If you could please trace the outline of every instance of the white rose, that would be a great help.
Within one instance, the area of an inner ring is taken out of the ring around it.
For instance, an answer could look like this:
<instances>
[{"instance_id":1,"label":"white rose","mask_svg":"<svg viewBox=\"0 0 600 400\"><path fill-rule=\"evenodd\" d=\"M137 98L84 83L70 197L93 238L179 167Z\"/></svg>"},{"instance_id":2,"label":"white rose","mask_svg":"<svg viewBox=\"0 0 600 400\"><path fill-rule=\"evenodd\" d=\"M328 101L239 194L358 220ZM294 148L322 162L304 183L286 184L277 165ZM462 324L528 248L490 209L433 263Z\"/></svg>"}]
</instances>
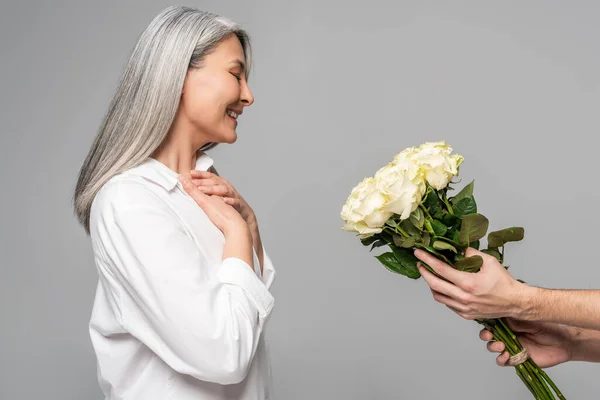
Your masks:
<instances>
[{"instance_id":1,"label":"white rose","mask_svg":"<svg viewBox=\"0 0 600 400\"><path fill-rule=\"evenodd\" d=\"M427 181L434 189L439 190L443 189L448 185L452 178L458 174L458 167L465 159L459 155L450 155L452 148L443 141L440 142L428 142L421 145L414 154L411 154L411 158L422 170Z\"/></svg>"},{"instance_id":2,"label":"white rose","mask_svg":"<svg viewBox=\"0 0 600 400\"><path fill-rule=\"evenodd\" d=\"M342 209L341 216L346 223L342 229L349 231L357 232L363 235L368 235L381 232L384 225L393 213L383 209L387 201L386 196L378 190L374 178L370 177L365 179L354 188L351 193Z\"/></svg>"},{"instance_id":3,"label":"white rose","mask_svg":"<svg viewBox=\"0 0 600 400\"><path fill-rule=\"evenodd\" d=\"M426 190L426 186L424 178L416 163L411 162L408 153L397 156L395 161L378 170L375 175L375 179L377 187L387 198L387 203L384 209L400 216L402 220L407 219L410 215L419 205Z\"/></svg>"},{"instance_id":4,"label":"white rose","mask_svg":"<svg viewBox=\"0 0 600 400\"><path fill-rule=\"evenodd\" d=\"M405 169L414 164L413 156L418 153L418 149L415 147L410 147L403 150L399 153L394 156L393 164L397 164L401 168Z\"/></svg>"}]
</instances>

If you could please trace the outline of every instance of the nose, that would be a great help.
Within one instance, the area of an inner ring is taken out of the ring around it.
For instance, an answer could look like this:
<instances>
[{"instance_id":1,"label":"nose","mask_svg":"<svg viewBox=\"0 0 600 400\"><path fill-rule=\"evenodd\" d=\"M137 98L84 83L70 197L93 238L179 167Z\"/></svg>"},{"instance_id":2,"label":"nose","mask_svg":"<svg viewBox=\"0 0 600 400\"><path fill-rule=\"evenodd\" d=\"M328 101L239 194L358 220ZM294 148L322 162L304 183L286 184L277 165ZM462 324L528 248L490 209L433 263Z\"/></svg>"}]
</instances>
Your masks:
<instances>
[{"instance_id":1,"label":"nose","mask_svg":"<svg viewBox=\"0 0 600 400\"><path fill-rule=\"evenodd\" d=\"M241 94L241 100L244 105L245 106L249 106L253 104L254 100L253 94L252 93L246 81L244 80L243 82Z\"/></svg>"}]
</instances>

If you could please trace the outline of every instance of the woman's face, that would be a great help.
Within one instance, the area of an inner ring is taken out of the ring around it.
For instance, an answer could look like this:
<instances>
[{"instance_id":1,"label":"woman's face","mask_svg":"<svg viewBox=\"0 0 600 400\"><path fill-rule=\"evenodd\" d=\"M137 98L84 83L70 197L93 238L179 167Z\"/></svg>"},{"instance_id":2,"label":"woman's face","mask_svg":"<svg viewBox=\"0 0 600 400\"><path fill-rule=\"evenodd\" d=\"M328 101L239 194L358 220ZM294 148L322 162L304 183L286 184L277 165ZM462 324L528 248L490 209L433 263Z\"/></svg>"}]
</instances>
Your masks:
<instances>
[{"instance_id":1,"label":"woman's face","mask_svg":"<svg viewBox=\"0 0 600 400\"><path fill-rule=\"evenodd\" d=\"M213 49L204 59L200 68L190 68L186 76L180 106L180 117L186 118L186 125L191 127L201 145L207 142L220 143L234 143L237 139L236 128L238 124L237 118L242 114L244 107L250 106L254 100L245 78L245 61L243 47L236 35L232 34Z\"/></svg>"}]
</instances>

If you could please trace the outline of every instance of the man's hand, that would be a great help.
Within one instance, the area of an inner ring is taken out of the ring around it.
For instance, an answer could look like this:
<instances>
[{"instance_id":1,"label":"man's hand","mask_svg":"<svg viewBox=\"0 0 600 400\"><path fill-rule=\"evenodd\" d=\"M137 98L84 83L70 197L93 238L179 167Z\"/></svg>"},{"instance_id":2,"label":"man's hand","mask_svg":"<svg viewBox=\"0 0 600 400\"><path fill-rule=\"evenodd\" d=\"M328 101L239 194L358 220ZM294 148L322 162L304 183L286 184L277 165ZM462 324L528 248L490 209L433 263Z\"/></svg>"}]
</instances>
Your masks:
<instances>
[{"instance_id":1,"label":"man's hand","mask_svg":"<svg viewBox=\"0 0 600 400\"><path fill-rule=\"evenodd\" d=\"M428 265L439 275L445 279L441 279L422 266L419 266L419 271L431 289L435 300L447 306L465 319L473 320L479 318L517 317L522 313L520 298L526 285L516 281L493 256L469 248L466 252L466 256L480 255L483 259L483 265L477 273L463 272L455 269L424 250L416 250L415 255L419 260Z\"/></svg>"},{"instance_id":2,"label":"man's hand","mask_svg":"<svg viewBox=\"0 0 600 400\"><path fill-rule=\"evenodd\" d=\"M569 361L573 358L573 328L568 327L556 324L539 322L525 321L521 321L508 318L506 321L508 325L528 352L529 356L536 364L542 368L551 367ZM509 354L505 349L504 343L495 341L491 332L485 329L480 332L480 339L487 342L487 349L491 352L500 354L496 359L496 363L500 366L508 366Z\"/></svg>"}]
</instances>

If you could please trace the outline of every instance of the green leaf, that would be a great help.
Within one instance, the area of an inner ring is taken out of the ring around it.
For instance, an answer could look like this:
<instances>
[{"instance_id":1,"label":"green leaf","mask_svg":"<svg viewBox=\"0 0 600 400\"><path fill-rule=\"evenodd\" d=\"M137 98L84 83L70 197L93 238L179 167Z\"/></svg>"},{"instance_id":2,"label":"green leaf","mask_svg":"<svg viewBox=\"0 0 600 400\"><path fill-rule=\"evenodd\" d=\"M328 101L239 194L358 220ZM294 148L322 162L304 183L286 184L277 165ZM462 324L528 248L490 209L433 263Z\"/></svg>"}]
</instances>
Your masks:
<instances>
[{"instance_id":1,"label":"green leaf","mask_svg":"<svg viewBox=\"0 0 600 400\"><path fill-rule=\"evenodd\" d=\"M444 215L441 221L447 226L453 226L459 222L460 220L461 219L451 214L448 213Z\"/></svg>"},{"instance_id":2,"label":"green leaf","mask_svg":"<svg viewBox=\"0 0 600 400\"><path fill-rule=\"evenodd\" d=\"M379 234L384 241L389 244L389 243L393 243L393 238L392 233L389 232L384 230L380 233Z\"/></svg>"},{"instance_id":3,"label":"green leaf","mask_svg":"<svg viewBox=\"0 0 600 400\"><path fill-rule=\"evenodd\" d=\"M405 219L407 220L403 220L400 224L400 227L410 236L419 235L420 237L421 233L421 230L416 227L412 224L409 219Z\"/></svg>"},{"instance_id":4,"label":"green leaf","mask_svg":"<svg viewBox=\"0 0 600 400\"><path fill-rule=\"evenodd\" d=\"M435 190L430 190L424 201L425 208L426 207L430 215L435 218L441 218L444 212L442 202Z\"/></svg>"},{"instance_id":5,"label":"green leaf","mask_svg":"<svg viewBox=\"0 0 600 400\"><path fill-rule=\"evenodd\" d=\"M494 257L500 262L502 262L502 257L500 253L497 249L485 249L481 250L483 253L488 254Z\"/></svg>"},{"instance_id":6,"label":"green leaf","mask_svg":"<svg viewBox=\"0 0 600 400\"><path fill-rule=\"evenodd\" d=\"M425 220L423 211L419 208L418 208L410 214L409 220L413 226L420 230L423 230L424 220Z\"/></svg>"},{"instance_id":7,"label":"green leaf","mask_svg":"<svg viewBox=\"0 0 600 400\"><path fill-rule=\"evenodd\" d=\"M371 251L370 252L376 248L381 247L387 245L387 243L386 241L382 239L378 239L377 241L373 242L371 247L369 251Z\"/></svg>"},{"instance_id":8,"label":"green leaf","mask_svg":"<svg viewBox=\"0 0 600 400\"><path fill-rule=\"evenodd\" d=\"M452 234L452 240L455 242L459 243L461 242L460 235L460 231L458 230L454 230Z\"/></svg>"},{"instance_id":9,"label":"green leaf","mask_svg":"<svg viewBox=\"0 0 600 400\"><path fill-rule=\"evenodd\" d=\"M477 213L477 207L475 199L472 197L465 197L459 201L453 206L453 210L456 217L461 218L464 216Z\"/></svg>"},{"instance_id":10,"label":"green leaf","mask_svg":"<svg viewBox=\"0 0 600 400\"><path fill-rule=\"evenodd\" d=\"M404 275L404 270L392 252L387 252L375 257L389 270L396 273Z\"/></svg>"},{"instance_id":11,"label":"green leaf","mask_svg":"<svg viewBox=\"0 0 600 400\"><path fill-rule=\"evenodd\" d=\"M456 195L449 199L452 205L457 204L463 199L469 197L473 197L474 181L472 181L467 185L459 192Z\"/></svg>"},{"instance_id":12,"label":"green leaf","mask_svg":"<svg viewBox=\"0 0 600 400\"><path fill-rule=\"evenodd\" d=\"M455 264L455 268L461 271L468 272L477 272L483 264L483 258L478 255L474 255L476 256L467 257L457 261Z\"/></svg>"},{"instance_id":13,"label":"green leaf","mask_svg":"<svg viewBox=\"0 0 600 400\"><path fill-rule=\"evenodd\" d=\"M418 247L420 247L426 250L434 255L446 263L450 265L452 265L452 263L445 255L441 253L436 249L431 246L427 245L421 245Z\"/></svg>"},{"instance_id":14,"label":"green leaf","mask_svg":"<svg viewBox=\"0 0 600 400\"><path fill-rule=\"evenodd\" d=\"M420 235L414 235L407 238L399 235L394 235L394 245L398 247L406 248L410 248L414 246L417 242L421 240L421 239Z\"/></svg>"},{"instance_id":15,"label":"green leaf","mask_svg":"<svg viewBox=\"0 0 600 400\"><path fill-rule=\"evenodd\" d=\"M462 251L466 250L467 246L467 245L457 242L446 237L434 237L434 241L443 241L453 246L453 247ZM460 254L457 254L455 258L460 257Z\"/></svg>"},{"instance_id":16,"label":"green leaf","mask_svg":"<svg viewBox=\"0 0 600 400\"><path fill-rule=\"evenodd\" d=\"M407 273L406 276L413 279L419 278L420 274L418 270L417 263L419 261L414 255L412 250L405 249L401 248L396 248L392 247L393 253L397 260L403 267Z\"/></svg>"},{"instance_id":17,"label":"green leaf","mask_svg":"<svg viewBox=\"0 0 600 400\"><path fill-rule=\"evenodd\" d=\"M436 236L443 236L446 234L447 230L448 229L446 225L440 221L439 221L435 219L431 221L431 225Z\"/></svg>"},{"instance_id":18,"label":"green leaf","mask_svg":"<svg viewBox=\"0 0 600 400\"><path fill-rule=\"evenodd\" d=\"M502 247L505 243L519 241L524 238L524 229L521 227L513 227L504 229L498 231L490 232L488 236L488 247Z\"/></svg>"},{"instance_id":19,"label":"green leaf","mask_svg":"<svg viewBox=\"0 0 600 400\"><path fill-rule=\"evenodd\" d=\"M470 214L463 217L461 227L460 234L460 238L459 242L462 243L467 244L480 239L484 237L487 231L489 225L489 221L484 215L478 214Z\"/></svg>"},{"instance_id":20,"label":"green leaf","mask_svg":"<svg viewBox=\"0 0 600 400\"><path fill-rule=\"evenodd\" d=\"M389 218L386 222L385 224L389 226L394 229L395 229L398 224L393 218Z\"/></svg>"},{"instance_id":21,"label":"green leaf","mask_svg":"<svg viewBox=\"0 0 600 400\"><path fill-rule=\"evenodd\" d=\"M480 241L478 240L474 241L469 244L469 247L471 247L475 249L479 250L480 245Z\"/></svg>"},{"instance_id":22,"label":"green leaf","mask_svg":"<svg viewBox=\"0 0 600 400\"><path fill-rule=\"evenodd\" d=\"M423 232L422 238L422 242L426 245L430 245L431 237L429 233L427 232Z\"/></svg>"},{"instance_id":23,"label":"green leaf","mask_svg":"<svg viewBox=\"0 0 600 400\"><path fill-rule=\"evenodd\" d=\"M399 257L395 255L395 252L387 252L375 257L391 272L406 276L412 279L416 279L421 276L416 266L416 260L414 268L411 267L408 259L399 260Z\"/></svg>"},{"instance_id":24,"label":"green leaf","mask_svg":"<svg viewBox=\"0 0 600 400\"><path fill-rule=\"evenodd\" d=\"M454 253L458 253L457 249L449 243L444 241L438 240L437 240L433 242L432 247L438 250L450 250L454 252Z\"/></svg>"},{"instance_id":25,"label":"green leaf","mask_svg":"<svg viewBox=\"0 0 600 400\"><path fill-rule=\"evenodd\" d=\"M361 239L360 239L362 244L365 246L368 246L377 241L381 239L380 238L377 234L375 234L368 237Z\"/></svg>"}]
</instances>

